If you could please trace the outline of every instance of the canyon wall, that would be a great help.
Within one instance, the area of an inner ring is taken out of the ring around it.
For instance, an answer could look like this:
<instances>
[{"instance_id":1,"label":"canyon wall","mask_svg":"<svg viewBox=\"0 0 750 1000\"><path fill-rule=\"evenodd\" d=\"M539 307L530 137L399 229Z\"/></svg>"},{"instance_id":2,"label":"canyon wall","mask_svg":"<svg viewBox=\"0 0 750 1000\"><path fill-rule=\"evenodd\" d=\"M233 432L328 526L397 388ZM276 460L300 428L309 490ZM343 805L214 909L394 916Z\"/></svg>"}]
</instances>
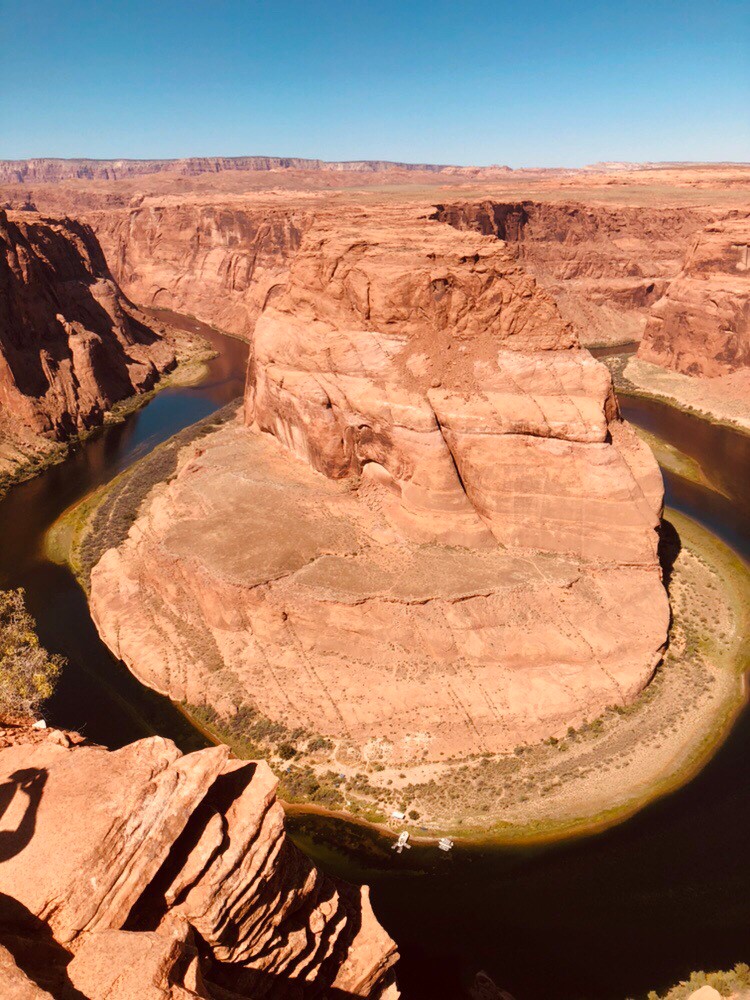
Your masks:
<instances>
[{"instance_id":1,"label":"canyon wall","mask_svg":"<svg viewBox=\"0 0 750 1000\"><path fill-rule=\"evenodd\" d=\"M679 267L686 248L697 229L706 223L705 209L653 208L530 201L502 202L489 200L438 205L434 217L460 229L473 229L516 245L520 260L553 295L564 317L575 325L584 345L606 344L640 340L652 305L664 294Z\"/></svg>"},{"instance_id":2,"label":"canyon wall","mask_svg":"<svg viewBox=\"0 0 750 1000\"><path fill-rule=\"evenodd\" d=\"M152 389L160 375L176 365L175 346L166 330L146 319L122 294L109 270L94 233L89 226L69 219L53 220L30 213L0 213L0 455L3 471L23 461L23 456L40 436L57 442L102 422L105 412L125 397Z\"/></svg>"},{"instance_id":3,"label":"canyon wall","mask_svg":"<svg viewBox=\"0 0 750 1000\"><path fill-rule=\"evenodd\" d=\"M372 914L367 891L324 877L285 836L283 808L275 799L276 782L265 763L235 760L222 745L183 756L169 741L154 736L113 752L81 742L79 737L52 730L43 733L16 729L0 730L0 782L4 805L0 843L0 966L6 973L2 996L9 982L15 983L14 997L86 997L90 1000L219 1000L345 997L395 998L395 946Z\"/></svg>"},{"instance_id":4,"label":"canyon wall","mask_svg":"<svg viewBox=\"0 0 750 1000\"><path fill-rule=\"evenodd\" d=\"M466 173L508 173L511 169L505 166L496 166L480 168L433 164L418 164L379 160L333 161L288 157L247 156L243 157L201 157L166 160L105 160L41 158L25 160L0 160L0 183L51 183L72 179L113 181L119 179L165 173L180 176L196 176L206 173L215 174L227 171L260 172L273 171L320 171L340 173L418 173L460 175Z\"/></svg>"},{"instance_id":5,"label":"canyon wall","mask_svg":"<svg viewBox=\"0 0 750 1000\"><path fill-rule=\"evenodd\" d=\"M513 247L473 231L457 231L412 208L320 212L305 233L284 287L268 296L253 335L243 427L233 423L183 450L175 476L143 503L129 536L105 553L90 575L92 613L103 638L144 682L178 699L212 706L226 716L247 705L277 733L298 729L327 737L337 760L400 762L406 767L479 752L498 752L557 733L611 705L629 703L650 679L665 643L669 614L656 551L663 482L653 456L619 417L607 370L588 355L548 294L521 265Z\"/></svg>"},{"instance_id":6,"label":"canyon wall","mask_svg":"<svg viewBox=\"0 0 750 1000\"><path fill-rule=\"evenodd\" d=\"M735 213L730 217L707 226L696 235L686 255L681 271L670 284L664 297L652 306L638 354L643 359L688 375L705 376L721 376L750 367L750 215Z\"/></svg>"},{"instance_id":7,"label":"canyon wall","mask_svg":"<svg viewBox=\"0 0 750 1000\"><path fill-rule=\"evenodd\" d=\"M244 206L240 200L225 205L197 200L186 203L175 198L159 199L145 198L127 209L87 213L87 219L95 230L112 271L123 290L140 305L166 308L193 316L220 329L247 339L271 289L286 279L289 261L299 247L301 237L311 218L311 211L302 207L279 207L265 203Z\"/></svg>"}]
</instances>

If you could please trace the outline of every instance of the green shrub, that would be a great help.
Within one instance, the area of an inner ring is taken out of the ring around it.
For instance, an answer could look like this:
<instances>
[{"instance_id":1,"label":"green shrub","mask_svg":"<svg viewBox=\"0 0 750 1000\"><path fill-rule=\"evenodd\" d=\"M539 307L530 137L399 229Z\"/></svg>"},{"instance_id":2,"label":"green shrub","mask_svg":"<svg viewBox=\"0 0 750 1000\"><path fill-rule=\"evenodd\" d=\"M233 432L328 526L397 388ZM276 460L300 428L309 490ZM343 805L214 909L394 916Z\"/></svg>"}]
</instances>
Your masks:
<instances>
[{"instance_id":1,"label":"green shrub","mask_svg":"<svg viewBox=\"0 0 750 1000\"><path fill-rule=\"evenodd\" d=\"M0 712L13 716L28 716L37 713L42 703L51 696L65 661L61 656L49 654L40 644L35 629L35 621L26 609L23 589L0 592Z\"/></svg>"}]
</instances>

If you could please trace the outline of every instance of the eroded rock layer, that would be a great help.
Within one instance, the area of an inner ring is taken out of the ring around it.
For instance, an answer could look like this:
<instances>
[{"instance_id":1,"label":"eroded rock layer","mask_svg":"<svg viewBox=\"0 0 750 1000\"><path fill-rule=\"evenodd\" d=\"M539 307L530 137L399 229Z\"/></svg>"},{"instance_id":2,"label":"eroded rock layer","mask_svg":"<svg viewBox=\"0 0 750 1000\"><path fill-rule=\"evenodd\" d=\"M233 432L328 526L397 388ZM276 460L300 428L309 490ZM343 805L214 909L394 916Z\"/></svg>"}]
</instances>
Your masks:
<instances>
[{"instance_id":1,"label":"eroded rock layer","mask_svg":"<svg viewBox=\"0 0 750 1000\"><path fill-rule=\"evenodd\" d=\"M0 751L0 774L6 807L2 819L0 889L0 969L5 964L29 997L50 995L23 981L27 976L55 996L115 1000L203 997L299 998L336 996L397 997L392 974L396 948L372 915L367 892L322 876L285 836L282 806L275 801L275 780L265 763L234 760L222 745L183 756L169 741L152 737L111 753L100 747L72 744L66 734L52 732L25 740L17 737Z\"/></svg>"},{"instance_id":2,"label":"eroded rock layer","mask_svg":"<svg viewBox=\"0 0 750 1000\"><path fill-rule=\"evenodd\" d=\"M709 225L698 234L687 254L681 272L670 284L666 295L652 306L638 354L644 359L686 374L712 377L724 375L750 367L750 216L736 214L732 217Z\"/></svg>"},{"instance_id":3,"label":"eroded rock layer","mask_svg":"<svg viewBox=\"0 0 750 1000\"><path fill-rule=\"evenodd\" d=\"M239 199L225 205L203 201L187 204L174 198L157 199L147 198L126 209L89 213L88 218L97 233L113 273L128 296L140 304L185 313L235 335L248 339L271 288L286 280L289 264L312 217L305 207L244 206Z\"/></svg>"},{"instance_id":4,"label":"eroded rock layer","mask_svg":"<svg viewBox=\"0 0 750 1000\"><path fill-rule=\"evenodd\" d=\"M515 245L525 266L553 295L563 316L575 325L584 344L606 344L640 340L651 306L665 293L671 279L678 273L683 255L695 232L706 222L706 210L694 209L628 207L578 203L525 201L508 202L485 200L438 205L435 217L460 229L473 229Z\"/></svg>"},{"instance_id":5,"label":"eroded rock layer","mask_svg":"<svg viewBox=\"0 0 750 1000\"><path fill-rule=\"evenodd\" d=\"M268 298L254 333L245 409L246 428L231 425L185 450L171 484L154 490L125 542L107 552L90 575L92 612L105 641L151 686L192 703L208 703L226 714L247 703L268 719L336 739L347 753L414 763L453 755L502 750L561 730L614 704L628 703L649 680L664 644L669 613L656 553L663 484L654 458L618 416L608 372L579 347L574 331L506 245L477 233L457 231L410 210L320 214L305 234L285 287Z\"/></svg>"},{"instance_id":6,"label":"eroded rock layer","mask_svg":"<svg viewBox=\"0 0 750 1000\"><path fill-rule=\"evenodd\" d=\"M32 213L0 214L0 439L0 452L12 451L11 443L40 434L58 441L101 422L105 413L117 401L152 388L161 374L175 366L175 351L162 328L155 327L124 297L110 273L96 238L88 226L68 219L50 220Z\"/></svg>"}]
</instances>

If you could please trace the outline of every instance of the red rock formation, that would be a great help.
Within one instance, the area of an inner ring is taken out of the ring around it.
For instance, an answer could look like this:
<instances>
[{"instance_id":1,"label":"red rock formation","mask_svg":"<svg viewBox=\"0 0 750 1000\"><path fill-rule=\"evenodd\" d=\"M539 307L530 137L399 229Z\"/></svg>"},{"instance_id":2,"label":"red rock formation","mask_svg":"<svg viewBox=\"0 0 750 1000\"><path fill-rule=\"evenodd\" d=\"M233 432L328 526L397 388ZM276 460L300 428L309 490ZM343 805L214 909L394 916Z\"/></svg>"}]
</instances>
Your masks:
<instances>
[{"instance_id":1,"label":"red rock formation","mask_svg":"<svg viewBox=\"0 0 750 1000\"><path fill-rule=\"evenodd\" d=\"M374 217L319 218L294 261L288 287L269 302L255 330L247 390L247 422L274 434L319 471L334 478L366 472L389 484L395 521L421 540L460 544L492 544L492 534L502 544L606 558L612 551L613 531L621 532L613 560L654 565L662 483L650 455L621 426L608 372L578 347L574 329L563 321L552 300L517 263L513 252L491 240L394 213ZM631 467L644 484L625 489L621 500L628 508L643 487L648 498L633 515L610 516L619 485L632 481ZM537 462L557 481L558 506L543 514L536 507L550 487L537 481ZM589 478L593 455L599 471L597 479Z\"/></svg>"},{"instance_id":2,"label":"red rock formation","mask_svg":"<svg viewBox=\"0 0 750 1000\"><path fill-rule=\"evenodd\" d=\"M438 205L435 217L460 229L473 229L516 245L523 264L553 295L563 316L575 325L583 344L604 344L640 340L650 307L665 292L695 231L705 223L706 211L693 209L649 208L532 201L500 202L487 200Z\"/></svg>"},{"instance_id":3,"label":"red rock formation","mask_svg":"<svg viewBox=\"0 0 750 1000\"><path fill-rule=\"evenodd\" d=\"M750 215L736 215L708 226L698 234L686 256L682 270L670 285L666 295L652 307L638 354L644 359L689 375L712 376L726 375L750 366Z\"/></svg>"},{"instance_id":4,"label":"red rock formation","mask_svg":"<svg viewBox=\"0 0 750 1000\"><path fill-rule=\"evenodd\" d=\"M267 204L243 206L239 201L225 205L208 203L177 203L172 199L147 199L126 210L89 213L88 220L96 232L113 273L126 294L139 304L186 313L228 332L248 339L270 289L286 279L290 259L298 248L303 231L309 225L311 213L303 207L278 208Z\"/></svg>"},{"instance_id":5,"label":"red rock formation","mask_svg":"<svg viewBox=\"0 0 750 1000\"><path fill-rule=\"evenodd\" d=\"M185 452L172 482L147 500L127 541L106 553L91 574L91 611L106 642L146 683L177 698L210 703L225 713L247 702L269 719L339 740L340 752L366 758L372 752L413 765L455 755L504 750L549 735L635 697L652 674L665 640L669 613L656 553L663 484L652 454L619 419L608 372L577 345L574 331L504 243L418 217L413 209L319 214L305 235L285 288L270 296L255 329L245 416L254 433L230 426Z\"/></svg>"},{"instance_id":6,"label":"red rock formation","mask_svg":"<svg viewBox=\"0 0 750 1000\"><path fill-rule=\"evenodd\" d=\"M65 735L50 731L44 737L18 738L0 751L0 783L8 803L0 822L0 941L32 979L42 964L50 978L65 981L91 1000L152 1000L198 997L325 997L331 990L354 996L397 997L393 976L396 947L371 914L366 887L360 890L321 875L285 836L282 807L275 801L275 780L264 763L233 760L224 746L182 756L170 742L154 737L115 751L71 743ZM19 935L43 942L51 930L54 962L30 955Z\"/></svg>"},{"instance_id":7,"label":"red rock formation","mask_svg":"<svg viewBox=\"0 0 750 1000\"><path fill-rule=\"evenodd\" d=\"M33 213L9 215L0 211L0 435L11 438L20 433L42 434L57 441L101 422L106 410L119 400L151 388L163 372L175 367L175 347L124 297L111 276L92 229L73 220L46 220Z\"/></svg>"}]
</instances>

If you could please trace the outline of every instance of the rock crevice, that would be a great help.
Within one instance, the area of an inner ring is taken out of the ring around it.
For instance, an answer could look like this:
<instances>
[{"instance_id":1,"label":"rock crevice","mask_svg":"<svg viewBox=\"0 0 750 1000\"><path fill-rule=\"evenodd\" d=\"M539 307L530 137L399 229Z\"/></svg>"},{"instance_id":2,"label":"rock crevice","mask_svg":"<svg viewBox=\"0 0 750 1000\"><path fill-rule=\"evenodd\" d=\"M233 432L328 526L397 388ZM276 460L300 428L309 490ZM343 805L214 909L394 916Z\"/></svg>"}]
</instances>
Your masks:
<instances>
[{"instance_id":1,"label":"rock crevice","mask_svg":"<svg viewBox=\"0 0 750 1000\"><path fill-rule=\"evenodd\" d=\"M0 779L16 791L1 823L8 830L24 811L33 810L33 835L6 851L0 871L0 943L12 944L3 928L20 907L31 916L28 926L15 929L34 938L32 918L49 928L60 946L69 986L51 992L68 1000L77 989L92 1000L147 998L225 997L223 989L238 997L299 998L339 995L396 998L393 974L395 946L373 917L367 892L323 876L286 838L282 807L275 799L276 781L265 763L234 760L223 745L183 756L169 741L152 737L111 753L48 730L43 739L13 736L13 743L0 750ZM42 788L39 797L29 794L34 782Z\"/></svg>"}]
</instances>

